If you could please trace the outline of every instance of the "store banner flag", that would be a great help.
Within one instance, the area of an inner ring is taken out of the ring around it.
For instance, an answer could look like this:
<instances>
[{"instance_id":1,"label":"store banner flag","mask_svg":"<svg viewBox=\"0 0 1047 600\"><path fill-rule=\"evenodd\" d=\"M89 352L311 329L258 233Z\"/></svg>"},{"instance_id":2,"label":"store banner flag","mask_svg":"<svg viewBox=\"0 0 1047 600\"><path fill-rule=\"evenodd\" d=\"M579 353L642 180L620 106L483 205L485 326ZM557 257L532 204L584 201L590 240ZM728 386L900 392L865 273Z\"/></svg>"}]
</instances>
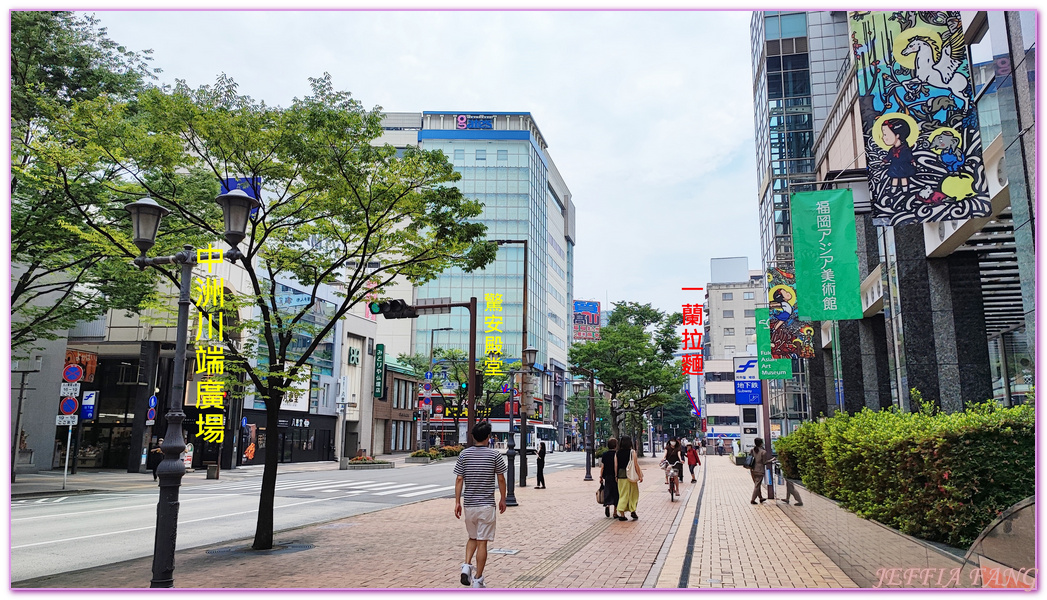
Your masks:
<instances>
[{"instance_id":1,"label":"store banner flag","mask_svg":"<svg viewBox=\"0 0 1047 600\"><path fill-rule=\"evenodd\" d=\"M797 296L795 288L795 276L791 267L782 266L769 268L767 280L768 285L770 344L772 359L793 358L814 358L813 342L814 328L810 322L801 321L797 312Z\"/></svg>"},{"instance_id":2,"label":"store banner flag","mask_svg":"<svg viewBox=\"0 0 1047 600\"><path fill-rule=\"evenodd\" d=\"M861 11L848 13L858 88L858 99L863 127L875 226L897 225L990 216L991 207L983 165L981 139L961 21L958 11Z\"/></svg>"},{"instance_id":3,"label":"store banner flag","mask_svg":"<svg viewBox=\"0 0 1047 600\"><path fill-rule=\"evenodd\" d=\"M815 321L859 319L863 317L861 298L853 197L850 188L796 193L791 195L791 216L793 227L793 242L797 296L802 299L802 317Z\"/></svg>"},{"instance_id":4,"label":"store banner flag","mask_svg":"<svg viewBox=\"0 0 1047 600\"><path fill-rule=\"evenodd\" d=\"M771 354L770 331L768 323L769 319L769 308L755 308L759 377L761 379L791 379L793 376L792 363L791 359L774 359Z\"/></svg>"}]
</instances>

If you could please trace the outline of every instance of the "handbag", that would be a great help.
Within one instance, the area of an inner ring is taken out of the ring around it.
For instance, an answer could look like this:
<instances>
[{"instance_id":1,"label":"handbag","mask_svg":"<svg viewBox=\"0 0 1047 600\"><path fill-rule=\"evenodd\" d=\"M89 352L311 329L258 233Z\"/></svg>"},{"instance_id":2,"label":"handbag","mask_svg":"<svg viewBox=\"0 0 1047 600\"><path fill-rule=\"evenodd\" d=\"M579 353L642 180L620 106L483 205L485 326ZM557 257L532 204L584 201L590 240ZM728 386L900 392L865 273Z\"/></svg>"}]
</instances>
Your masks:
<instances>
[{"instance_id":1,"label":"handbag","mask_svg":"<svg viewBox=\"0 0 1047 600\"><path fill-rule=\"evenodd\" d=\"M604 485L602 482L599 488L596 493L597 504L604 504L605 496L605 490Z\"/></svg>"},{"instance_id":2,"label":"handbag","mask_svg":"<svg viewBox=\"0 0 1047 600\"><path fill-rule=\"evenodd\" d=\"M629 460L626 469L626 473L627 479L631 482L635 483L639 481L639 475L636 469L635 464L635 451L631 451Z\"/></svg>"},{"instance_id":3,"label":"handbag","mask_svg":"<svg viewBox=\"0 0 1047 600\"><path fill-rule=\"evenodd\" d=\"M755 455L752 451L746 458L744 462L744 468L751 470L755 467Z\"/></svg>"}]
</instances>

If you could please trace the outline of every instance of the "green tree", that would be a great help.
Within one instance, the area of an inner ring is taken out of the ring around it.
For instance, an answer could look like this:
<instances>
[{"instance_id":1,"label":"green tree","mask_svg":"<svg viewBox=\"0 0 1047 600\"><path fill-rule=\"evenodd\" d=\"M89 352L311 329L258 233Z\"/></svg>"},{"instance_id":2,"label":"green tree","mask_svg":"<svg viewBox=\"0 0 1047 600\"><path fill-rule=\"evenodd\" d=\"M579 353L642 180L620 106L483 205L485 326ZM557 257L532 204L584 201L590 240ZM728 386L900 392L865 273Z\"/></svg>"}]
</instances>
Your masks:
<instances>
[{"instance_id":1,"label":"green tree","mask_svg":"<svg viewBox=\"0 0 1047 600\"><path fill-rule=\"evenodd\" d=\"M457 393L445 396L441 385L433 386L446 409L450 407L455 432L458 432L461 417L467 407L466 385L473 385L468 379L468 356L465 350L457 349L434 348L432 365L447 366L448 380L452 382ZM476 394L476 409L490 408L509 399L509 395L501 390L510 382L508 372L501 375L488 375L482 370L476 370L480 375L483 386ZM397 357L400 362L411 365L417 370L428 371L431 365L428 356L419 354L411 355L402 354ZM505 364L506 371L513 369L519 370L520 361ZM462 443L466 441L459 438L457 442Z\"/></svg>"},{"instance_id":2,"label":"green tree","mask_svg":"<svg viewBox=\"0 0 1047 600\"><path fill-rule=\"evenodd\" d=\"M572 364L593 372L598 380L603 383L605 391L611 395L610 420L612 435L620 438L623 423L628 414L641 415L667 402L673 394L682 387L684 379L679 361L674 359L673 354L679 346L679 340L674 328L683 321L679 313L666 314L646 304L620 302L615 304L609 324L601 329L601 339L573 346L569 351L569 359ZM631 426L627 431L636 432ZM631 423L637 425L634 418Z\"/></svg>"},{"instance_id":3,"label":"green tree","mask_svg":"<svg viewBox=\"0 0 1047 600\"><path fill-rule=\"evenodd\" d=\"M695 433L695 418L692 414L693 406L685 393L679 392L672 395L671 400L660 407L652 411L652 416L655 423L661 427L661 432L670 435L693 437Z\"/></svg>"},{"instance_id":4,"label":"green tree","mask_svg":"<svg viewBox=\"0 0 1047 600\"><path fill-rule=\"evenodd\" d=\"M371 294L379 296L396 277L421 285L452 265L470 272L494 260L496 245L484 241L486 226L473 220L481 213L481 204L467 199L451 184L459 178L443 153L372 145L382 132L380 106L368 111L347 92L335 90L328 75L310 80L312 94L286 108L270 107L238 93L235 81L223 75L214 84L193 90L180 81L173 89L144 91L134 103L122 103L106 97L74 104L62 130L53 137L55 158L77 163L82 171L118 173L124 184L110 187L113 196L127 202L146 194L173 212L163 222L155 253L170 253L188 242L197 247L222 238L223 220L214 198L221 180L234 176L248 182L261 204L240 247L246 284L237 300L241 321L225 336L226 377L233 386L243 377L245 390L264 402L269 423L276 423L283 398L296 382L308 381L310 362L326 348L338 320ZM279 446L270 443L266 449L254 549L271 549ZM105 242L129 259L137 254L121 224L96 220L90 206L82 206L84 236ZM64 152L61 139L72 139L79 152ZM175 280L175 269L158 265L161 275ZM333 302L320 299L325 287L332 290ZM307 301L281 302L290 292Z\"/></svg>"},{"instance_id":5,"label":"green tree","mask_svg":"<svg viewBox=\"0 0 1047 600\"><path fill-rule=\"evenodd\" d=\"M11 11L11 126L12 130L11 227L12 279L11 283L12 349L16 356L26 356L40 340L57 338L80 320L92 320L110 308L134 310L155 298L155 274L140 272L122 257L113 257L108 247L80 238L68 225L82 220L77 206L93 205L98 219L121 219L105 206L112 200L107 185L113 181L111 172L86 170L75 163L57 164L42 153L40 142L75 103L104 96L125 100L143 89L157 70L149 70L149 51L131 52L108 38L93 16L81 17L65 11ZM67 194L77 194L80 203L70 203Z\"/></svg>"}]
</instances>

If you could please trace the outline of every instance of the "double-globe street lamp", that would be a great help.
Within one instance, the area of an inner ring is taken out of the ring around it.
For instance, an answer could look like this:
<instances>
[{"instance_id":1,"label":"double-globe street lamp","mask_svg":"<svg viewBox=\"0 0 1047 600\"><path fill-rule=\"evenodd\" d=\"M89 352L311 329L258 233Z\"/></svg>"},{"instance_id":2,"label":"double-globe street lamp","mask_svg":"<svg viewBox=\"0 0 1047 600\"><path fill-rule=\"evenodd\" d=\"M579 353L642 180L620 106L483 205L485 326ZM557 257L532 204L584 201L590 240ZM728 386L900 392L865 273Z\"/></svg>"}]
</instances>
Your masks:
<instances>
[{"instance_id":1,"label":"double-globe street lamp","mask_svg":"<svg viewBox=\"0 0 1047 600\"><path fill-rule=\"evenodd\" d=\"M146 267L167 264L181 264L174 369L174 378L168 411L165 416L167 429L161 449L164 457L156 472L159 479L159 496L150 587L173 587L174 558L176 543L180 483L186 469L180 455L186 448L182 426L184 419L185 367L192 270L197 263L193 246L185 245L182 251L174 255L152 258L146 257L146 253L154 246L161 219L171 212L148 197L124 206L131 216L133 228L133 242L142 254L132 262L143 271ZM225 230L224 236L231 249L224 253L224 258L234 263L245 258L236 246L244 239L251 211L261 204L241 190L237 189L217 197L216 201L223 209Z\"/></svg>"},{"instance_id":2,"label":"double-globe street lamp","mask_svg":"<svg viewBox=\"0 0 1047 600\"><path fill-rule=\"evenodd\" d=\"M510 380L510 389L508 405L508 415L507 460L507 491L506 502L508 506L518 506L514 491L514 467L516 454L515 434L513 430L513 424L516 401L513 396L515 377L517 373L521 373L521 387L524 387L524 381L532 369L537 357L537 348L528 347L522 351L521 371L509 370ZM526 416L521 410L521 441L522 451L526 452L525 438L526 434Z\"/></svg>"},{"instance_id":3,"label":"double-globe street lamp","mask_svg":"<svg viewBox=\"0 0 1047 600\"><path fill-rule=\"evenodd\" d=\"M586 444L587 448L586 465L586 472L583 481L592 481L591 468L594 462L595 442L595 400L594 371L576 366L571 368L572 373L576 373L588 376L589 382L588 415L588 425L586 428Z\"/></svg>"},{"instance_id":4,"label":"double-globe street lamp","mask_svg":"<svg viewBox=\"0 0 1047 600\"><path fill-rule=\"evenodd\" d=\"M435 328L431 330L429 353L429 371L431 374L434 370L433 358L434 356L434 336L436 331L450 331L454 329L451 327ZM428 406L425 410L425 439L424 448L428 451L430 444L430 434L429 430L430 418L429 410Z\"/></svg>"}]
</instances>

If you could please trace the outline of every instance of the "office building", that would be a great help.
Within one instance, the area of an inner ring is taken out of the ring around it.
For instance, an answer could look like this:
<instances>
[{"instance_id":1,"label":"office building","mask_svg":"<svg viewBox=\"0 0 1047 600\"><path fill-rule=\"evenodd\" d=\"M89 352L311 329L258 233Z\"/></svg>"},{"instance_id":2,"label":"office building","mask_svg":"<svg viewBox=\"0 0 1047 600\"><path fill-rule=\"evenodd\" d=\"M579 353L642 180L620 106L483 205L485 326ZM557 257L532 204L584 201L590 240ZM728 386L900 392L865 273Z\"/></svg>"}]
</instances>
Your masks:
<instances>
[{"instance_id":1,"label":"office building","mask_svg":"<svg viewBox=\"0 0 1047 600\"><path fill-rule=\"evenodd\" d=\"M429 111L421 113L387 113L384 124L385 133L380 141L400 147L411 145L444 152L462 178L455 184L466 197L485 203L483 213L476 219L488 226L488 239L508 241L499 247L496 260L484 269L469 273L455 267L413 290L413 298L450 298L452 302L467 302L470 297L477 297L480 325L486 310L485 296L500 293L503 323L500 333L505 363L519 361L523 348L523 319L524 245L516 241L527 240L528 257L527 344L538 349L536 398L543 403L544 421L557 425L559 438L563 444L563 420L568 346L571 342L573 283L573 254L576 241L575 210L571 194L550 155L546 140L529 112L493 112ZM449 314L423 316L400 324L379 323L379 336L393 338L396 351L405 346L404 353L429 354L431 334L435 347L468 350L469 326L467 311L455 309ZM484 356L484 330L477 334L477 356Z\"/></svg>"}]
</instances>

